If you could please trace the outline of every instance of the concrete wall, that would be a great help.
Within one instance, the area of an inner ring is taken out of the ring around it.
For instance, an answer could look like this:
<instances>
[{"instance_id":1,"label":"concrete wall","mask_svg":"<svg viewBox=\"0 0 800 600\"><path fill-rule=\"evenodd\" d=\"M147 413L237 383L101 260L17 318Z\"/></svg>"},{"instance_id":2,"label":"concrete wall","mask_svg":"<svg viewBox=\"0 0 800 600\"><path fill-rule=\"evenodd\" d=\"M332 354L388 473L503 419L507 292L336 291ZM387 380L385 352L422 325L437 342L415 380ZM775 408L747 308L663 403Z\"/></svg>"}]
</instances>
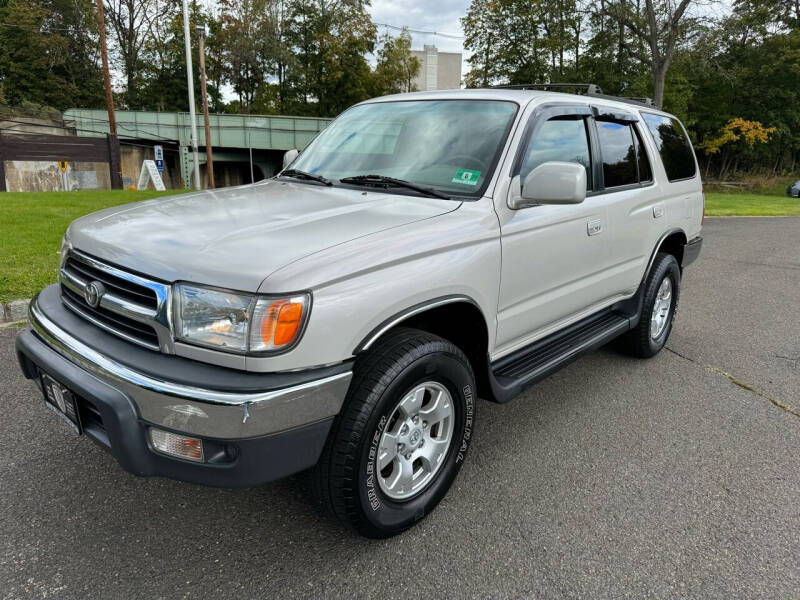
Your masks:
<instances>
[{"instance_id":1,"label":"concrete wall","mask_svg":"<svg viewBox=\"0 0 800 600\"><path fill-rule=\"evenodd\" d=\"M61 171L57 162L41 161L5 161L7 191L12 192L32 191L37 192L62 191L65 189ZM71 190L86 189L110 189L110 176L108 164L104 163L84 162L86 163L70 163L66 173L69 184Z\"/></svg>"},{"instance_id":2,"label":"concrete wall","mask_svg":"<svg viewBox=\"0 0 800 600\"><path fill-rule=\"evenodd\" d=\"M458 89L461 85L461 77L462 57L461 53L441 52L434 45L425 45L423 50L412 50L412 54L420 61L420 69L413 82L417 90L422 91L453 89Z\"/></svg>"}]
</instances>

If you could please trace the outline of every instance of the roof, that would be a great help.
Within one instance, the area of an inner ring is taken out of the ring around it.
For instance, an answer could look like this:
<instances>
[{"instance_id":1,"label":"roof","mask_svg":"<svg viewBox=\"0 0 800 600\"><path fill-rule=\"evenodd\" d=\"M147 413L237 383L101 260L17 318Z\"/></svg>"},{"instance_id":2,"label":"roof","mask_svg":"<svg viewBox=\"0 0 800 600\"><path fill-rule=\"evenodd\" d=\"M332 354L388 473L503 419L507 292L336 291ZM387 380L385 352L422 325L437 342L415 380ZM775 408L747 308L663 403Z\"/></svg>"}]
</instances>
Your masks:
<instances>
[{"instance_id":1,"label":"roof","mask_svg":"<svg viewBox=\"0 0 800 600\"><path fill-rule=\"evenodd\" d=\"M564 103L579 103L614 108L624 112L643 111L661 114L670 114L654 107L640 106L626 102L613 100L606 97L592 96L549 91L495 88L462 89L426 91L389 95L365 101L368 103L379 102L421 100L483 99L488 100L513 101L521 106L525 106L532 101L548 101Z\"/></svg>"}]
</instances>

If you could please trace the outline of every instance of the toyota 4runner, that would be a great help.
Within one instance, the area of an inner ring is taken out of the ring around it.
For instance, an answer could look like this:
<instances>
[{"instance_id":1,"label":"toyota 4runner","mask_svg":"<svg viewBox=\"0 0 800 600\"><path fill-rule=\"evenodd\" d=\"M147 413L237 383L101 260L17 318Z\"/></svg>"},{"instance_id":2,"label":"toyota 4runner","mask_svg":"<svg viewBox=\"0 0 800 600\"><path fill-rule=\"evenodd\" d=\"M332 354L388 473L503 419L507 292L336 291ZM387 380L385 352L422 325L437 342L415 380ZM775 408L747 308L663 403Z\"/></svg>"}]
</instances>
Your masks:
<instances>
[{"instance_id":1,"label":"toyota 4runner","mask_svg":"<svg viewBox=\"0 0 800 600\"><path fill-rule=\"evenodd\" d=\"M615 339L635 357L652 357L664 346L673 326L683 269L699 255L704 204L696 160L684 128L676 118L642 103L526 89L483 89L395 95L360 103L337 117L302 153L290 152L278 176L252 185L157 199L101 211L76 220L65 233L58 284L43 289L29 306L30 329L17 337L18 356L24 373L42 389L46 404L74 430L108 450L124 469L141 476L155 475L216 486L251 486L311 468L317 503L363 535L386 538L411 526L435 508L459 473L476 427L476 397L504 403L583 353Z\"/></svg>"}]
</instances>

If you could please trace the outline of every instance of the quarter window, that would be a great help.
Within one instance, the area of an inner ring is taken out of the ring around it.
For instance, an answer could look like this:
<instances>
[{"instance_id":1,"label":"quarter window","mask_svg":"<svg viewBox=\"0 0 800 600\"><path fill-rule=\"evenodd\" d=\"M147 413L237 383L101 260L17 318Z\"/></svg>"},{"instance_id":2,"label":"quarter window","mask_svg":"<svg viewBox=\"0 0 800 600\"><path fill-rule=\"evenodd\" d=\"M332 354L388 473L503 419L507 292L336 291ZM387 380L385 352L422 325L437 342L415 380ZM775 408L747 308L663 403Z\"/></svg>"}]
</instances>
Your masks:
<instances>
[{"instance_id":1,"label":"quarter window","mask_svg":"<svg viewBox=\"0 0 800 600\"><path fill-rule=\"evenodd\" d=\"M551 161L571 162L583 165L587 173L587 189L592 189L591 176L591 162L586 124L584 119L572 117L568 118L554 118L543 123L536 131L529 143L524 156L520 171L520 179L523 184L526 177L532 170L541 164Z\"/></svg>"},{"instance_id":2,"label":"quarter window","mask_svg":"<svg viewBox=\"0 0 800 600\"><path fill-rule=\"evenodd\" d=\"M679 121L675 118L649 113L641 113L659 151L668 179L672 181L694 177L696 170L696 165L693 151L690 143L685 134Z\"/></svg>"}]
</instances>

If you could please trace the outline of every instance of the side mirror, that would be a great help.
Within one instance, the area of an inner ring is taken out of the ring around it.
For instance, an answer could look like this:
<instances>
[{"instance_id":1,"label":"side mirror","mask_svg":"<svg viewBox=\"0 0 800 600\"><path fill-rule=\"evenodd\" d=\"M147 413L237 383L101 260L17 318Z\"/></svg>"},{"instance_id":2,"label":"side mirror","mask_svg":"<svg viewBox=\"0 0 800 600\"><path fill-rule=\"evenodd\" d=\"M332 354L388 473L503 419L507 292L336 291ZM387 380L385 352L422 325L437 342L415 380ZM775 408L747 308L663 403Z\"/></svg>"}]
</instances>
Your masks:
<instances>
[{"instance_id":1,"label":"side mirror","mask_svg":"<svg viewBox=\"0 0 800 600\"><path fill-rule=\"evenodd\" d=\"M283 159L282 168L285 169L294 161L299 154L299 151L296 149L291 149L284 153Z\"/></svg>"},{"instance_id":2,"label":"side mirror","mask_svg":"<svg viewBox=\"0 0 800 600\"><path fill-rule=\"evenodd\" d=\"M514 209L543 204L577 204L584 201L586 194L586 171L583 165L576 163L551 161L539 165L528 174L524 181L521 196L514 198Z\"/></svg>"}]
</instances>

